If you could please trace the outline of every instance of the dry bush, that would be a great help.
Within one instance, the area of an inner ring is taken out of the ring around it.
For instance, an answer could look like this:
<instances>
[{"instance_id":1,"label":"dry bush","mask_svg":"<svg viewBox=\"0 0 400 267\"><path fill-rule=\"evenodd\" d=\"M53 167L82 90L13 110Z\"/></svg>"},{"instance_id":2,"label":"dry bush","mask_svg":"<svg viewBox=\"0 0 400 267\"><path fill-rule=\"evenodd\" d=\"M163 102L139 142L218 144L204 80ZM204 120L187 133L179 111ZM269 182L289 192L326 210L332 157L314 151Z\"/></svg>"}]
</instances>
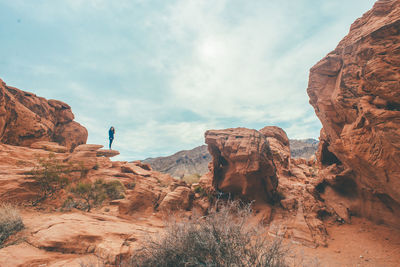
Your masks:
<instances>
[{"instance_id":1,"label":"dry bush","mask_svg":"<svg viewBox=\"0 0 400 267\"><path fill-rule=\"evenodd\" d=\"M80 201L76 202L73 198L68 198L64 204L65 207L71 206L72 207L81 208L85 209L89 212L93 206L98 206L102 204L105 199L111 199L111 200L124 198L125 188L121 182L117 180L106 182L102 179L98 179L93 183L89 181L76 183L78 184L69 188L70 192L74 194L74 196L85 201L84 205L81 205Z\"/></svg>"},{"instance_id":2,"label":"dry bush","mask_svg":"<svg viewBox=\"0 0 400 267\"><path fill-rule=\"evenodd\" d=\"M287 252L283 247L280 239L269 242L264 227L251 224L249 220L252 216L250 205L245 205L237 201L221 205L221 202L217 202L215 209L206 216L193 218L191 220L182 222L170 222L166 229L166 233L154 240L148 241L144 248L136 253L124 266L261 266L266 266L275 267L288 266L285 259Z\"/></svg>"},{"instance_id":3,"label":"dry bush","mask_svg":"<svg viewBox=\"0 0 400 267\"><path fill-rule=\"evenodd\" d=\"M5 203L1 204L0 205L0 247L1 249L3 243L8 237L24 228L24 226L21 218L17 209L13 206L9 204L3 204Z\"/></svg>"},{"instance_id":4,"label":"dry bush","mask_svg":"<svg viewBox=\"0 0 400 267\"><path fill-rule=\"evenodd\" d=\"M69 162L65 163L58 159L56 157L54 153L50 153L46 158L37 157L38 163L32 170L28 172L31 176L36 182L39 187L37 199L31 203L35 206L49 198L52 199L56 197L58 192L72 182L71 181L84 179L87 175L89 170L84 166L83 162Z\"/></svg>"},{"instance_id":5,"label":"dry bush","mask_svg":"<svg viewBox=\"0 0 400 267\"><path fill-rule=\"evenodd\" d=\"M69 166L62 164L61 161L56 159L54 153L50 153L48 158L39 158L37 163L40 163L31 170L32 178L36 181L39 186L39 190L37 199L32 203L35 205L45 200L50 197L54 196L56 192L68 185L69 181L68 176L71 171Z\"/></svg>"}]
</instances>

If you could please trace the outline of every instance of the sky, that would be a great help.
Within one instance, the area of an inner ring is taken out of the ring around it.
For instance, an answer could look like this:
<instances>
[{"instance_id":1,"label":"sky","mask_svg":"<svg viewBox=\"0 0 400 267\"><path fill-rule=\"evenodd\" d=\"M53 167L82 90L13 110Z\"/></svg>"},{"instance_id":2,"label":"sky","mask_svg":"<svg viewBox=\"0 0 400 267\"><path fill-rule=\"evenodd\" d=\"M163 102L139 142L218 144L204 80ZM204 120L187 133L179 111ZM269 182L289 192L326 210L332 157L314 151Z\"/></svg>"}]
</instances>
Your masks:
<instances>
[{"instance_id":1,"label":"sky","mask_svg":"<svg viewBox=\"0 0 400 267\"><path fill-rule=\"evenodd\" d=\"M374 0L156 0L0 0L0 76L7 84L49 99L58 99L70 105L77 121L87 128L89 133L88 142L108 146L108 129L114 125L116 132L113 147L121 153L115 160L134 160L167 155L204 144L204 132L209 129L240 127L259 129L273 124L284 129L290 138L318 138L321 125L309 101L306 91L310 68L331 51L348 32L352 22L372 7Z\"/></svg>"}]
</instances>

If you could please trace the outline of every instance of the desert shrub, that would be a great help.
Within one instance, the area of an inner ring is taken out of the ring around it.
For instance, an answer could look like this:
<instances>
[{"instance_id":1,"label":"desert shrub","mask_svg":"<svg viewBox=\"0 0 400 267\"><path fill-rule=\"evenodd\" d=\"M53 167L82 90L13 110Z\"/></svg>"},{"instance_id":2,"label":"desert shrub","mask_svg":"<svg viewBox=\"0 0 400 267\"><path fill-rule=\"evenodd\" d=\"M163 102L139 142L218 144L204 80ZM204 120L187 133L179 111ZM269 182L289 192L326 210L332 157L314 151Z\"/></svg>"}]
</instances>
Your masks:
<instances>
[{"instance_id":1,"label":"desert shrub","mask_svg":"<svg viewBox=\"0 0 400 267\"><path fill-rule=\"evenodd\" d=\"M36 204L47 199L47 198L51 197L58 191L68 185L69 181L68 177L71 171L70 165L66 165L56 159L54 154L50 152L48 158L39 158L39 165L35 166L31 173L33 178L38 184L39 188L38 197L33 204Z\"/></svg>"},{"instance_id":2,"label":"desert shrub","mask_svg":"<svg viewBox=\"0 0 400 267\"><path fill-rule=\"evenodd\" d=\"M198 185L194 188L194 192L199 194L202 197L207 197L207 198L210 203L214 201L215 198L219 198L218 197L215 193L217 192L211 192L202 187L203 186Z\"/></svg>"},{"instance_id":3,"label":"desert shrub","mask_svg":"<svg viewBox=\"0 0 400 267\"><path fill-rule=\"evenodd\" d=\"M24 226L21 218L17 209L13 206L9 204L0 204L0 247L1 249L3 243L8 237L24 228Z\"/></svg>"},{"instance_id":4,"label":"desert shrub","mask_svg":"<svg viewBox=\"0 0 400 267\"><path fill-rule=\"evenodd\" d=\"M119 199L124 198L124 194L125 189L123 185L120 181L115 180L107 183L103 179L98 179L93 183L89 181L87 182L79 182L74 186L70 188L70 192L71 192L77 197L85 201L85 207L82 208L90 211L93 206L97 206L102 204L104 200L108 198L111 199ZM80 208L79 202L76 202L72 199L71 202L76 203L75 207Z\"/></svg>"},{"instance_id":5,"label":"desert shrub","mask_svg":"<svg viewBox=\"0 0 400 267\"><path fill-rule=\"evenodd\" d=\"M186 183L191 185L191 184L199 182L199 180L201 176L200 174L196 173L194 174L185 175L180 179L182 180L186 182Z\"/></svg>"},{"instance_id":6,"label":"desert shrub","mask_svg":"<svg viewBox=\"0 0 400 267\"><path fill-rule=\"evenodd\" d=\"M79 204L80 203L76 202L72 196L68 196L66 200L63 203L61 209L63 211L69 211L73 208L78 208Z\"/></svg>"},{"instance_id":7,"label":"desert shrub","mask_svg":"<svg viewBox=\"0 0 400 267\"><path fill-rule=\"evenodd\" d=\"M89 212L93 206L100 205L105 200L107 196L101 180L97 180L95 183L87 182L80 182L70 189L71 192L77 197L86 201L86 210Z\"/></svg>"},{"instance_id":8,"label":"desert shrub","mask_svg":"<svg viewBox=\"0 0 400 267\"><path fill-rule=\"evenodd\" d=\"M268 241L264 228L261 226L254 226L248 221L251 217L250 205L243 205L239 202L235 201L222 206L218 201L215 208L208 216L192 218L190 221L176 222L170 222L166 229L165 234L153 240L147 242L142 250L138 251L126 264L126 266L268 266L273 267L288 266L285 261L287 250L283 248L281 240L277 239L271 242Z\"/></svg>"},{"instance_id":9,"label":"desert shrub","mask_svg":"<svg viewBox=\"0 0 400 267\"><path fill-rule=\"evenodd\" d=\"M105 189L107 195L109 199L120 199L124 198L124 194L123 194L125 190L124 186L121 182L117 180L114 180L107 183L104 183L103 185Z\"/></svg>"}]
</instances>

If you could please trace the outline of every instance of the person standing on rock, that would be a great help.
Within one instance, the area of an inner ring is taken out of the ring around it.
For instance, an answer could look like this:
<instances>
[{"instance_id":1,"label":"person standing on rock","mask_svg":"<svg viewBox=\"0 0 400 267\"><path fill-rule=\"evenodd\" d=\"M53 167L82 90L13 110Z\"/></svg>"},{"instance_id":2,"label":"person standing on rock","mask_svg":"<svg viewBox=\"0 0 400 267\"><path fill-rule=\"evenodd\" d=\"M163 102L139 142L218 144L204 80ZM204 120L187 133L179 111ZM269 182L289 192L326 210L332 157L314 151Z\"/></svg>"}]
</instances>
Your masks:
<instances>
[{"instance_id":1,"label":"person standing on rock","mask_svg":"<svg viewBox=\"0 0 400 267\"><path fill-rule=\"evenodd\" d=\"M113 126L109 129L109 149L111 149L111 146L114 139L115 130Z\"/></svg>"}]
</instances>

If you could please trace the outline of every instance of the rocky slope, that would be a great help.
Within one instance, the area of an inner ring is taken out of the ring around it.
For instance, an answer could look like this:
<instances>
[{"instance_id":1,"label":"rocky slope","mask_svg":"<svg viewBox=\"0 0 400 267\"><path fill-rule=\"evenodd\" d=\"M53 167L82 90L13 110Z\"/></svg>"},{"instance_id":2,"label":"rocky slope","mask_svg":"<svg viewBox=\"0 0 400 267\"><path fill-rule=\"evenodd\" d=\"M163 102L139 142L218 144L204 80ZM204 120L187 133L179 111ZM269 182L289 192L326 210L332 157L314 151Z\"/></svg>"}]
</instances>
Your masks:
<instances>
[{"instance_id":1,"label":"rocky slope","mask_svg":"<svg viewBox=\"0 0 400 267\"><path fill-rule=\"evenodd\" d=\"M291 139L289 140L290 144L291 156L294 158L303 158L308 159L313 156L314 156L318 148L319 141L311 138L307 139Z\"/></svg>"},{"instance_id":2,"label":"rocky slope","mask_svg":"<svg viewBox=\"0 0 400 267\"><path fill-rule=\"evenodd\" d=\"M138 162L129 163L109 160L109 157L117 155L118 151L101 149L102 145L80 145L71 152L56 143L40 141L31 145L35 147L40 143L40 149L0 144L0 200L14 203L24 207L23 218L26 229L8 242L8 246L0 250L0 266L39 266L44 263L53 266L80 266L81 262L91 258L110 263L114 263L131 254L149 234L158 232L163 227L162 214L178 210L184 212L199 204L190 187L166 174L152 171L149 165ZM67 174L71 186L79 182L89 183L102 178L105 182L118 181L124 185L124 199L108 199L103 205L89 213L78 210L77 199L72 200L68 187L58 190L56 194L38 203L36 201L40 195L38 180L34 178L34 171L41 161L53 157L58 163L69 167ZM19 254L14 259L9 256Z\"/></svg>"},{"instance_id":3,"label":"rocky slope","mask_svg":"<svg viewBox=\"0 0 400 267\"><path fill-rule=\"evenodd\" d=\"M0 79L0 142L13 145L28 146L34 142L40 141L53 141L65 146L70 149L87 142L88 131L78 123L74 121L74 116L69 105L63 102L56 100L47 100L32 93L26 92L7 85Z\"/></svg>"},{"instance_id":4,"label":"rocky slope","mask_svg":"<svg viewBox=\"0 0 400 267\"><path fill-rule=\"evenodd\" d=\"M337 47L310 70L309 86L307 90L312 105L323 126L320 137L319 160L322 166L331 169L324 180L329 192L350 214L357 214L398 227L400 226L400 64L400 0L381 0L376 2L373 8L352 24L349 34L339 43Z\"/></svg>"},{"instance_id":5,"label":"rocky slope","mask_svg":"<svg viewBox=\"0 0 400 267\"><path fill-rule=\"evenodd\" d=\"M187 175L194 175L192 174L202 175L208 172L208 164L211 160L211 156L208 152L206 145L202 145L190 150L186 150L180 151L170 156L153 158L148 158L142 161L148 163L152 166L153 169L161 172L170 174L174 177L181 178Z\"/></svg>"}]
</instances>

